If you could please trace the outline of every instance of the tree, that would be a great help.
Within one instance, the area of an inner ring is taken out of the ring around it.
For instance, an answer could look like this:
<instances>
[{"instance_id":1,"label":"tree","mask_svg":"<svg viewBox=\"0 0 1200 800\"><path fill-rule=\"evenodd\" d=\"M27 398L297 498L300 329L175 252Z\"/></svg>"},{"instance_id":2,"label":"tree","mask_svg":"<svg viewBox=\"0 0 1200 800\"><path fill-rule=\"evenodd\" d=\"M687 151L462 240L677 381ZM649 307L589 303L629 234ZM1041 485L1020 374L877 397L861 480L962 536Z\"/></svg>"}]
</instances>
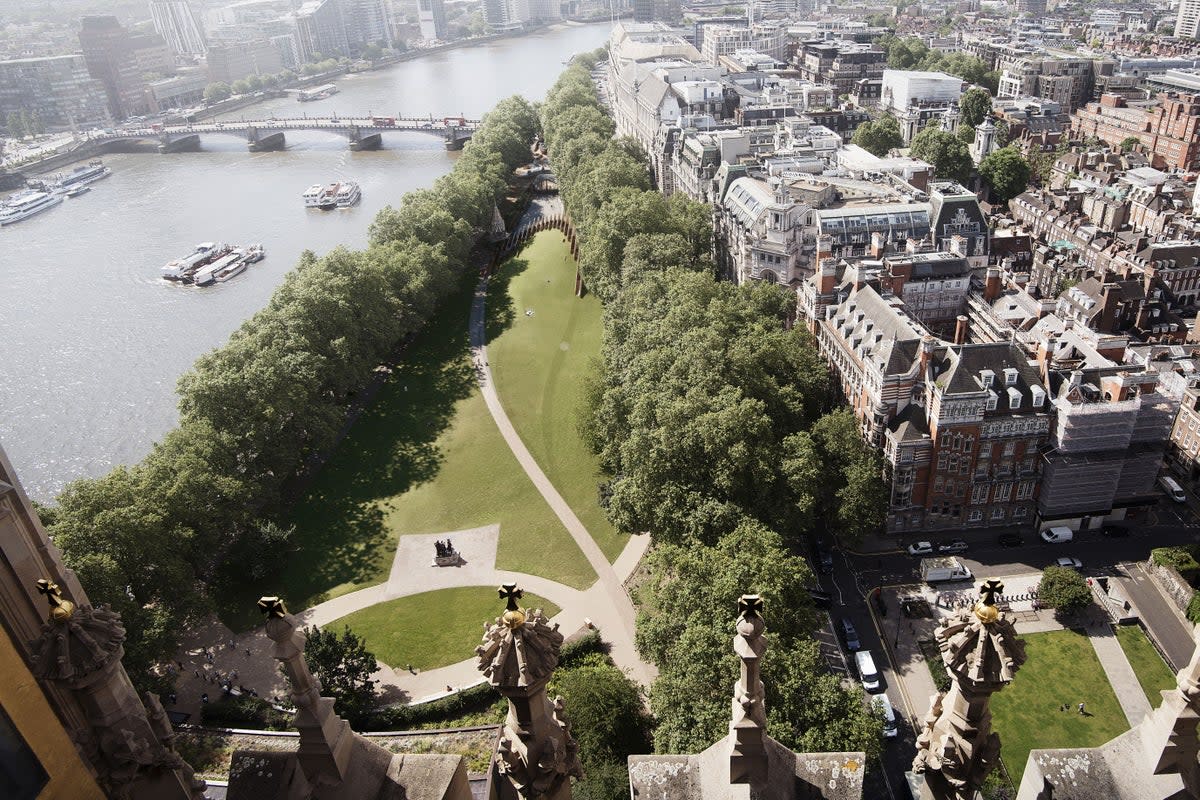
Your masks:
<instances>
[{"instance_id":1,"label":"tree","mask_svg":"<svg viewBox=\"0 0 1200 800\"><path fill-rule=\"evenodd\" d=\"M1006 202L1027 189L1031 172L1031 166L1029 162L1017 147L1011 145L992 152L983 159L979 166L979 173L989 185L996 196Z\"/></svg>"},{"instance_id":2,"label":"tree","mask_svg":"<svg viewBox=\"0 0 1200 800\"><path fill-rule=\"evenodd\" d=\"M251 91L251 87L248 81L244 79L240 79L233 82L230 88L234 95L243 95L248 93Z\"/></svg>"},{"instance_id":3,"label":"tree","mask_svg":"<svg viewBox=\"0 0 1200 800\"><path fill-rule=\"evenodd\" d=\"M1045 568L1037 589L1039 603L1044 606L1054 608L1057 616L1071 616L1084 610L1092 601L1091 591L1082 575L1075 569L1056 566L1050 566Z\"/></svg>"},{"instance_id":4,"label":"tree","mask_svg":"<svg viewBox=\"0 0 1200 800\"><path fill-rule=\"evenodd\" d=\"M364 642L346 627L341 635L315 627L305 627L307 642L304 653L307 666L321 683L323 695L334 697L337 704L337 711L351 721L360 720L375 702L377 681L371 677L378 668L376 657L366 649Z\"/></svg>"},{"instance_id":5,"label":"tree","mask_svg":"<svg viewBox=\"0 0 1200 800\"><path fill-rule=\"evenodd\" d=\"M884 114L878 119L860 124L853 134L852 142L862 147L874 155L880 157L885 156L890 149L903 147L903 140L898 121L891 114Z\"/></svg>"},{"instance_id":6,"label":"tree","mask_svg":"<svg viewBox=\"0 0 1200 800\"><path fill-rule=\"evenodd\" d=\"M1120 148L1124 153L1128 153L1140 144L1141 140L1135 136L1127 136L1120 143Z\"/></svg>"},{"instance_id":7,"label":"tree","mask_svg":"<svg viewBox=\"0 0 1200 800\"><path fill-rule=\"evenodd\" d=\"M251 91L256 91L262 89L264 85L264 79L256 74L251 74L244 79Z\"/></svg>"},{"instance_id":8,"label":"tree","mask_svg":"<svg viewBox=\"0 0 1200 800\"><path fill-rule=\"evenodd\" d=\"M6 127L10 136L14 138L21 139L25 138L28 133L20 112L14 110L8 112L6 118Z\"/></svg>"},{"instance_id":9,"label":"tree","mask_svg":"<svg viewBox=\"0 0 1200 800\"><path fill-rule=\"evenodd\" d=\"M880 453L864 443L852 410L844 407L820 417L810 430L818 463L822 465L823 477L817 485L816 495L818 515L835 532L840 542L852 546L862 541L864 536L877 530L884 522L890 497L887 485L883 479L884 467Z\"/></svg>"},{"instance_id":10,"label":"tree","mask_svg":"<svg viewBox=\"0 0 1200 800\"><path fill-rule=\"evenodd\" d=\"M362 57L363 58L369 61L375 61L382 57L383 53L383 49L377 44L370 44L363 48Z\"/></svg>"},{"instance_id":11,"label":"tree","mask_svg":"<svg viewBox=\"0 0 1200 800\"><path fill-rule=\"evenodd\" d=\"M942 130L935 124L930 124L913 138L910 152L911 156L925 161L933 165L936 178L965 182L969 178L973 164L966 145L953 134Z\"/></svg>"},{"instance_id":12,"label":"tree","mask_svg":"<svg viewBox=\"0 0 1200 800\"><path fill-rule=\"evenodd\" d=\"M216 103L227 99L232 96L232 89L227 83L221 82L209 83L204 92L204 100L210 104Z\"/></svg>"},{"instance_id":13,"label":"tree","mask_svg":"<svg viewBox=\"0 0 1200 800\"><path fill-rule=\"evenodd\" d=\"M992 114L992 98L990 92L983 88L975 87L966 91L960 99L959 104L961 124L973 129Z\"/></svg>"}]
</instances>

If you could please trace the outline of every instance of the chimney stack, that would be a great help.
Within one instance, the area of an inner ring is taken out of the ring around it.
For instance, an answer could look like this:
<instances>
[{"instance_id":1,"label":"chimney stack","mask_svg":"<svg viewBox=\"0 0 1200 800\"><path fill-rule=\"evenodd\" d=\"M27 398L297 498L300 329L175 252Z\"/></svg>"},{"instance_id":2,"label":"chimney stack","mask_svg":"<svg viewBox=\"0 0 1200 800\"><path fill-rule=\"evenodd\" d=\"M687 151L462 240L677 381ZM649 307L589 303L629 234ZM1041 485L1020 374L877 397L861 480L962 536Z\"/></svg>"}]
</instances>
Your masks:
<instances>
[{"instance_id":1,"label":"chimney stack","mask_svg":"<svg viewBox=\"0 0 1200 800\"><path fill-rule=\"evenodd\" d=\"M985 301L990 303L995 301L1000 296L1001 290L1001 269L997 266L989 266L987 269L983 297Z\"/></svg>"},{"instance_id":2,"label":"chimney stack","mask_svg":"<svg viewBox=\"0 0 1200 800\"><path fill-rule=\"evenodd\" d=\"M956 321L956 327L954 339L954 343L960 345L966 342L969 319L966 315L958 315Z\"/></svg>"}]
</instances>

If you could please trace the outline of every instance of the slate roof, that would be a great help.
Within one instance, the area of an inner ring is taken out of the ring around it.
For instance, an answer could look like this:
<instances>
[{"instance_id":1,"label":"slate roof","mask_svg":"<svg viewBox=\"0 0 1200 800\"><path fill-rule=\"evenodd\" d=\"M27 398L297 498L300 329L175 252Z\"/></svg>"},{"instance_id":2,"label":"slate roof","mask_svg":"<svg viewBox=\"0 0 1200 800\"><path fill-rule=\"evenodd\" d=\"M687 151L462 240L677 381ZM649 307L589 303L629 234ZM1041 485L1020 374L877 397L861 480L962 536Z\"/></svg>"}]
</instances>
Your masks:
<instances>
[{"instance_id":1,"label":"slate roof","mask_svg":"<svg viewBox=\"0 0 1200 800\"><path fill-rule=\"evenodd\" d=\"M996 374L990 389L1002 395L1005 388L1004 368L1016 368L1018 378L1013 386L1024 395L1028 397L1030 386L1042 386L1038 369L1032 365L1019 347L1009 342L955 345L947 348L939 365L937 382L943 387L943 397L958 394L975 394L986 390L980 379L980 371L990 370Z\"/></svg>"},{"instance_id":2,"label":"slate roof","mask_svg":"<svg viewBox=\"0 0 1200 800\"><path fill-rule=\"evenodd\" d=\"M874 288L868 285L852 293L836 310L832 319L827 322L864 363L875 363L887 375L907 373L916 359L923 331L897 306L880 296Z\"/></svg>"}]
</instances>

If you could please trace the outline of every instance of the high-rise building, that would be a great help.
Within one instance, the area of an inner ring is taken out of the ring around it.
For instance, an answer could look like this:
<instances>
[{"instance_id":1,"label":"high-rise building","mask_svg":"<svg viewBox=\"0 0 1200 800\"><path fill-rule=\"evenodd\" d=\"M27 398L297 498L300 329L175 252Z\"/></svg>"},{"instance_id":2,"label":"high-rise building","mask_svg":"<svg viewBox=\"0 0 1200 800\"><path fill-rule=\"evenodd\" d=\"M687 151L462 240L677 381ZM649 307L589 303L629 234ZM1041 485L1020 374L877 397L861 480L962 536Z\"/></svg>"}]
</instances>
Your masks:
<instances>
[{"instance_id":1,"label":"high-rise building","mask_svg":"<svg viewBox=\"0 0 1200 800\"><path fill-rule=\"evenodd\" d=\"M337 0L308 0L295 13L297 43L301 62L306 63L313 61L316 54L324 58L345 56L349 54L349 45L341 6Z\"/></svg>"},{"instance_id":2,"label":"high-rise building","mask_svg":"<svg viewBox=\"0 0 1200 800\"><path fill-rule=\"evenodd\" d=\"M393 43L389 10L386 0L336 0L341 3L343 20L349 48L352 54L359 54L366 46L374 44L383 47L390 47Z\"/></svg>"},{"instance_id":3,"label":"high-rise building","mask_svg":"<svg viewBox=\"0 0 1200 800\"><path fill-rule=\"evenodd\" d=\"M422 38L428 41L447 39L447 24L444 5L444 0L419 0L418 5L419 22Z\"/></svg>"},{"instance_id":4,"label":"high-rise building","mask_svg":"<svg viewBox=\"0 0 1200 800\"><path fill-rule=\"evenodd\" d=\"M167 42L174 54L182 56L200 56L205 54L207 49L203 30L200 20L186 0L151 0L150 10L154 28Z\"/></svg>"},{"instance_id":5,"label":"high-rise building","mask_svg":"<svg viewBox=\"0 0 1200 800\"><path fill-rule=\"evenodd\" d=\"M210 45L207 63L209 81L230 83L253 75L264 75L277 73L283 69L279 51L274 44L266 39L239 43L235 45Z\"/></svg>"},{"instance_id":6,"label":"high-rise building","mask_svg":"<svg viewBox=\"0 0 1200 800\"><path fill-rule=\"evenodd\" d=\"M1200 0L1181 0L1174 33L1175 37L1200 38Z\"/></svg>"},{"instance_id":7,"label":"high-rise building","mask_svg":"<svg viewBox=\"0 0 1200 800\"><path fill-rule=\"evenodd\" d=\"M528 0L483 0L483 8L484 20L491 29L497 31L510 31L522 29L531 18Z\"/></svg>"},{"instance_id":8,"label":"high-rise building","mask_svg":"<svg viewBox=\"0 0 1200 800\"><path fill-rule=\"evenodd\" d=\"M37 115L42 124L49 128L75 128L103 123L108 120L107 99L103 85L89 75L83 55L67 55L0 61L0 119L10 112L26 112Z\"/></svg>"},{"instance_id":9,"label":"high-rise building","mask_svg":"<svg viewBox=\"0 0 1200 800\"><path fill-rule=\"evenodd\" d=\"M79 37L82 52L89 74L103 85L107 96L110 114L116 121L144 111L147 106L141 75L129 33L114 16L89 16L82 19Z\"/></svg>"}]
</instances>

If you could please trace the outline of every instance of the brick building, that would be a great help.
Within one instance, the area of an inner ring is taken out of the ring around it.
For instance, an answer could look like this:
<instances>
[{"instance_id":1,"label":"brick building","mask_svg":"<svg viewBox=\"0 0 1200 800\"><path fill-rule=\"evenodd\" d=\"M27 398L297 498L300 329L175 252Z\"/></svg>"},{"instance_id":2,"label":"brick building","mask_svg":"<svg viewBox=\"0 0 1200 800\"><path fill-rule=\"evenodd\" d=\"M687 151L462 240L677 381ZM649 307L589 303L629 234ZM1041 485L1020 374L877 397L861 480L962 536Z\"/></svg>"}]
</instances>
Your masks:
<instances>
[{"instance_id":1,"label":"brick building","mask_svg":"<svg viewBox=\"0 0 1200 800\"><path fill-rule=\"evenodd\" d=\"M1130 106L1124 98L1111 95L1102 96L1100 102L1090 103L1074 112L1072 129L1077 139L1094 136L1111 145L1117 146L1128 137L1136 138L1150 157L1152 166L1159 168L1177 168L1188 170L1200 167L1200 95L1180 95L1173 93L1159 93L1157 106Z\"/></svg>"}]
</instances>

